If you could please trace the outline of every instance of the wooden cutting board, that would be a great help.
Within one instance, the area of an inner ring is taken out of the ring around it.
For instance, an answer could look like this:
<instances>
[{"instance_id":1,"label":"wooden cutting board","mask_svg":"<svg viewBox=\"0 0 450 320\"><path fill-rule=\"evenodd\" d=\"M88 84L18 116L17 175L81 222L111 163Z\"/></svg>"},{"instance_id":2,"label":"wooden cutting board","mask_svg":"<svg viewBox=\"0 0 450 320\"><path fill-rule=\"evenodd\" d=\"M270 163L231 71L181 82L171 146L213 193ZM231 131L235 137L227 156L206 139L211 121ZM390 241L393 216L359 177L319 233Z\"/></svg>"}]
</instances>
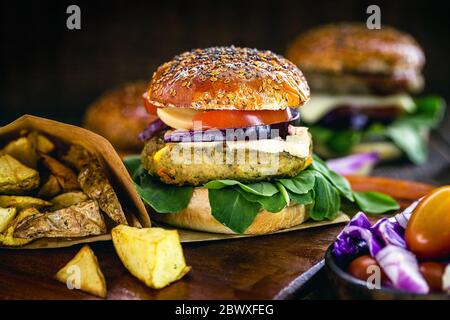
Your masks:
<instances>
[{"instance_id":1,"label":"wooden cutting board","mask_svg":"<svg viewBox=\"0 0 450 320\"><path fill-rule=\"evenodd\" d=\"M108 299L275 299L288 297L287 293L291 293L300 288L316 270L310 270L322 260L325 250L332 242L344 225L338 225L259 237L187 244L183 246L187 261L193 268L189 274L181 280L162 290L153 290L148 288L128 273L119 260L111 243L97 243L90 246L98 257L108 285ZM69 248L42 250L0 250L0 299L96 299L80 291L67 289L65 285L53 280L54 274L77 253L79 246ZM375 177L349 177L352 187L358 191L382 191L395 197L404 207L431 190L432 186L412 182Z\"/></svg>"}]
</instances>

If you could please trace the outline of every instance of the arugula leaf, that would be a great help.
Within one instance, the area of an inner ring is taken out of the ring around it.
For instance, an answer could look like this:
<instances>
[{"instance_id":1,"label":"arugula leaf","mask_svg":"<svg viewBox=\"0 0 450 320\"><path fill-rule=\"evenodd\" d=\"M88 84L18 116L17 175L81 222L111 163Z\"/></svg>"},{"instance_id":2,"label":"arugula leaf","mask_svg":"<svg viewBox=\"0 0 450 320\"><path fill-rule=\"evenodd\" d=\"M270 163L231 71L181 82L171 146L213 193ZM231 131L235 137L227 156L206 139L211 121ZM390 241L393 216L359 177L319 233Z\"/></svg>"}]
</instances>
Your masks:
<instances>
[{"instance_id":1,"label":"arugula leaf","mask_svg":"<svg viewBox=\"0 0 450 320\"><path fill-rule=\"evenodd\" d=\"M255 194L246 192L242 189L238 187L234 187L246 200L259 203L264 210L275 213L279 212L286 207L287 203L283 194L279 192L269 197L256 195Z\"/></svg>"},{"instance_id":2,"label":"arugula leaf","mask_svg":"<svg viewBox=\"0 0 450 320\"><path fill-rule=\"evenodd\" d=\"M385 194L377 192L354 192L356 202L361 210L367 213L378 214L393 210L396 210L400 208L399 204L391 197Z\"/></svg>"},{"instance_id":3,"label":"arugula leaf","mask_svg":"<svg viewBox=\"0 0 450 320\"><path fill-rule=\"evenodd\" d=\"M252 224L261 207L261 205L257 202L253 202L248 200L239 192L234 188L223 188L221 189L209 189L208 192L212 215L221 223L225 226L238 233L244 233L248 227Z\"/></svg>"},{"instance_id":4,"label":"arugula leaf","mask_svg":"<svg viewBox=\"0 0 450 320\"><path fill-rule=\"evenodd\" d=\"M315 175L314 196L314 204L312 208L310 213L310 217L314 220L318 221L322 220L326 218L330 220L334 219L339 211L340 205L340 198L338 190L320 173L316 171Z\"/></svg>"},{"instance_id":5,"label":"arugula leaf","mask_svg":"<svg viewBox=\"0 0 450 320\"><path fill-rule=\"evenodd\" d=\"M290 179L277 179L277 181L281 183L285 188L294 193L299 194L304 194L313 188L315 179L314 175L311 170L303 170L296 176Z\"/></svg>"},{"instance_id":6,"label":"arugula leaf","mask_svg":"<svg viewBox=\"0 0 450 320\"><path fill-rule=\"evenodd\" d=\"M313 154L313 162L311 166L313 169L321 173L330 182L338 189L339 193L350 201L354 201L353 194L349 183L344 177L329 169L325 162L317 156L318 155Z\"/></svg>"},{"instance_id":7,"label":"arugula leaf","mask_svg":"<svg viewBox=\"0 0 450 320\"><path fill-rule=\"evenodd\" d=\"M141 175L139 184L135 183L136 190L145 203L151 206L157 213L176 213L186 208L188 205L193 193L194 188L190 186L185 186L167 185L157 180L153 177L147 174Z\"/></svg>"},{"instance_id":8,"label":"arugula leaf","mask_svg":"<svg viewBox=\"0 0 450 320\"><path fill-rule=\"evenodd\" d=\"M298 194L288 191L289 196L291 200L295 201L297 204L301 204L305 205L310 204L314 202L312 192L313 194L313 190L311 190L307 193L303 194Z\"/></svg>"},{"instance_id":9,"label":"arugula leaf","mask_svg":"<svg viewBox=\"0 0 450 320\"><path fill-rule=\"evenodd\" d=\"M427 156L427 148L426 141L422 134L420 129L409 125L399 123L389 126L386 131L386 135L404 152L412 162L419 165L425 163Z\"/></svg>"},{"instance_id":10,"label":"arugula leaf","mask_svg":"<svg viewBox=\"0 0 450 320\"><path fill-rule=\"evenodd\" d=\"M221 189L227 187L236 185L238 186L247 192L262 196L271 196L278 192L278 189L274 185L269 182L259 182L247 184L244 184L236 180L214 180L207 183L202 187L209 189Z\"/></svg>"}]
</instances>

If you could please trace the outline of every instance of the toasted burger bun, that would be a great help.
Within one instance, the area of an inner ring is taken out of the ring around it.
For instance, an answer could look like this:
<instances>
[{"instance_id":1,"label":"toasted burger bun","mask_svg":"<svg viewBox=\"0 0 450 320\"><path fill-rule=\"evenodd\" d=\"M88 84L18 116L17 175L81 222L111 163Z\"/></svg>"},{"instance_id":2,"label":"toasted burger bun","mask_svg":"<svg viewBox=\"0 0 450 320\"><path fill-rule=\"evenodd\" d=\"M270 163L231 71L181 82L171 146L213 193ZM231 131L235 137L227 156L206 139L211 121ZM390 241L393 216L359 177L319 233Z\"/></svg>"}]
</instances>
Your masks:
<instances>
[{"instance_id":1,"label":"toasted burger bun","mask_svg":"<svg viewBox=\"0 0 450 320\"><path fill-rule=\"evenodd\" d=\"M208 194L208 190L203 188L198 188L194 190L193 195L187 208L178 213L169 213L159 214L152 211L151 217L157 221L181 228L196 230L206 232L228 234L236 234L236 233L217 221L211 214L211 208L209 204ZM294 205L288 207L277 213L268 212L264 210L260 211L252 223L245 232L245 234L264 234L292 227L300 224L307 220L308 216L307 208L303 205Z\"/></svg>"},{"instance_id":2,"label":"toasted burger bun","mask_svg":"<svg viewBox=\"0 0 450 320\"><path fill-rule=\"evenodd\" d=\"M210 109L233 110L276 110L301 106L309 99L310 91L307 83L302 73L294 64L280 56L268 51L245 48L232 47L215 47L204 49L197 49L180 55L159 67L153 75L148 91L148 102L158 107L188 108L206 110Z\"/></svg>"},{"instance_id":3,"label":"toasted burger bun","mask_svg":"<svg viewBox=\"0 0 450 320\"><path fill-rule=\"evenodd\" d=\"M122 86L106 93L89 106L85 114L83 125L88 129L93 131L103 136L110 141L117 151L123 155L131 153L138 153L143 149L143 144L138 138L138 134L152 121L157 117L148 114L143 105L142 95L147 90L147 84L144 82L133 82Z\"/></svg>"},{"instance_id":4,"label":"toasted burger bun","mask_svg":"<svg viewBox=\"0 0 450 320\"><path fill-rule=\"evenodd\" d=\"M364 24L350 23L341 23L322 26L300 35L288 49L287 57L302 68L305 72L313 70L317 72L346 73L392 74L406 72L419 74L426 60L422 49L414 39L409 35L393 28L384 26L378 30L370 30Z\"/></svg>"}]
</instances>

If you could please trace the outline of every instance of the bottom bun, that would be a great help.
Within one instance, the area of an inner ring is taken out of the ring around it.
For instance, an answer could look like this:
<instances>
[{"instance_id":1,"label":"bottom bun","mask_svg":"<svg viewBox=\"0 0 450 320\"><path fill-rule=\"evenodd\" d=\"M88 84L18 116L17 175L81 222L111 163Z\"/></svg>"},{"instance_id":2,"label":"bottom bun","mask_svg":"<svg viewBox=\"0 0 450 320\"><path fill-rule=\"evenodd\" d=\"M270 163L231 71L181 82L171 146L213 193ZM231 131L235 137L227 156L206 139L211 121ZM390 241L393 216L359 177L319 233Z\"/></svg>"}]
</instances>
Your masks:
<instances>
[{"instance_id":1,"label":"bottom bun","mask_svg":"<svg viewBox=\"0 0 450 320\"><path fill-rule=\"evenodd\" d=\"M168 213L160 214L152 212L151 216L154 220L168 224L176 227L214 233L231 234L238 234L216 220L211 214L211 209L208 196L208 190L204 188L196 188L187 208L178 213ZM258 213L253 222L243 234L263 234L270 233L275 231L292 227L300 224L307 220L308 216L307 208L303 205L294 205L284 208L281 212L274 213L262 210Z\"/></svg>"},{"instance_id":2,"label":"bottom bun","mask_svg":"<svg viewBox=\"0 0 450 320\"><path fill-rule=\"evenodd\" d=\"M381 161L392 161L400 158L403 156L403 152L393 143L388 141L382 141L378 142L363 142L358 144L351 150L350 154L367 153L372 152L376 152L379 156ZM339 156L333 152L325 146L321 145L315 145L314 150L320 157L327 158L334 158Z\"/></svg>"}]
</instances>

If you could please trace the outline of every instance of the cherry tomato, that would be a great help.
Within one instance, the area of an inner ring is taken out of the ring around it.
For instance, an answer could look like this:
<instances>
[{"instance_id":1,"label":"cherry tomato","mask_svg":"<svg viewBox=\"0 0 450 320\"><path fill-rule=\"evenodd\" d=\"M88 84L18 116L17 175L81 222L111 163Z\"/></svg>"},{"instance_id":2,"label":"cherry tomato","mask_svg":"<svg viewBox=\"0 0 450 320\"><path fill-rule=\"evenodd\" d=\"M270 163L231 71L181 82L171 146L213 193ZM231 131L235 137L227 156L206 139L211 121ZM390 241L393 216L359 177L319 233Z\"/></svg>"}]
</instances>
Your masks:
<instances>
[{"instance_id":1,"label":"cherry tomato","mask_svg":"<svg viewBox=\"0 0 450 320\"><path fill-rule=\"evenodd\" d=\"M144 102L144 105L148 113L152 114L153 115L157 115L157 107L150 103L148 99L148 94L149 93L145 92L142 97Z\"/></svg>"},{"instance_id":2,"label":"cherry tomato","mask_svg":"<svg viewBox=\"0 0 450 320\"><path fill-rule=\"evenodd\" d=\"M420 271L424 277L432 292L442 292L442 281L443 275L445 271L445 266L443 263L433 262L423 262L419 264L420 268Z\"/></svg>"},{"instance_id":3,"label":"cherry tomato","mask_svg":"<svg viewBox=\"0 0 450 320\"><path fill-rule=\"evenodd\" d=\"M406 229L405 236L408 248L420 259L424 259L431 260L443 258L450 256L450 186L444 186L434 190L425 196L415 209L409 221Z\"/></svg>"},{"instance_id":4,"label":"cherry tomato","mask_svg":"<svg viewBox=\"0 0 450 320\"><path fill-rule=\"evenodd\" d=\"M346 271L356 278L361 279L359 280L367 281L368 278L374 274L373 270L368 270L368 267L373 266L379 266L381 273L381 283L385 282L386 276L380 267L375 259L368 255L364 255L357 258L351 262Z\"/></svg>"},{"instance_id":5,"label":"cherry tomato","mask_svg":"<svg viewBox=\"0 0 450 320\"><path fill-rule=\"evenodd\" d=\"M289 108L284 109L286 110L264 110L254 111L232 110L219 110L200 112L193 117L193 121L201 121L202 129L217 129L238 128L259 125L267 125L287 121L292 118L291 112Z\"/></svg>"}]
</instances>

